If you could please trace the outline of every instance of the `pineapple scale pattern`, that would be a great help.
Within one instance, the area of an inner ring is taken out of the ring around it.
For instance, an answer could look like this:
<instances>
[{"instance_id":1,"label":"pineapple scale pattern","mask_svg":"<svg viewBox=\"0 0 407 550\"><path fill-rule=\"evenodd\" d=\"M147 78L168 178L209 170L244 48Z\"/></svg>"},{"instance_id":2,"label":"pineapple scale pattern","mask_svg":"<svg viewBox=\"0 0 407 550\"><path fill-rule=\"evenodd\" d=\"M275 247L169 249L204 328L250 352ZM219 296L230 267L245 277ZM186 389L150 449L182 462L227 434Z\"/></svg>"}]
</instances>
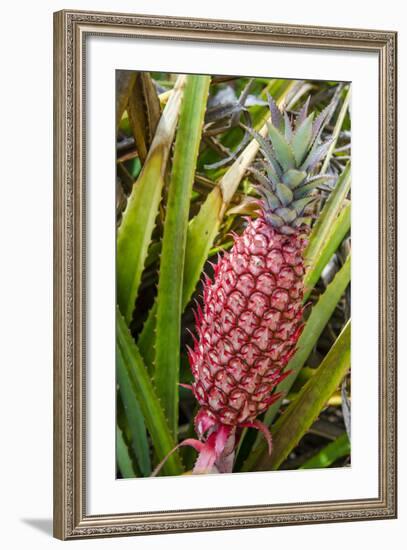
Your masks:
<instances>
[{"instance_id":1,"label":"pineapple scale pattern","mask_svg":"<svg viewBox=\"0 0 407 550\"><path fill-rule=\"evenodd\" d=\"M228 426L241 426L253 421L271 405L280 396L273 390L289 373L284 370L295 351L297 342L303 328L303 279L304 273L303 252L307 239L280 233L268 223L263 213L255 220L250 220L243 234L235 237L235 242L230 252L223 255L215 267L214 281L206 277L203 295L203 310L199 306L196 315L197 338L189 355L192 372L195 380L192 387L195 396L202 408L215 421Z\"/></svg>"}]
</instances>

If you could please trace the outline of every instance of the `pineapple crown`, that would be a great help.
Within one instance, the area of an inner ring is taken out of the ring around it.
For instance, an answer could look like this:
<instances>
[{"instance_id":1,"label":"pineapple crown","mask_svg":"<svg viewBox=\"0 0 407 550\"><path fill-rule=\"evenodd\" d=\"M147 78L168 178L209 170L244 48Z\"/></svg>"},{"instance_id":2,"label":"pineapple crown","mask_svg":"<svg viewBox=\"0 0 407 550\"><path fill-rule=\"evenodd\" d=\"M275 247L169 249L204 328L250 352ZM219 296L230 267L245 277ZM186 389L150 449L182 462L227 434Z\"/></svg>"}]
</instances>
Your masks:
<instances>
[{"instance_id":1,"label":"pineapple crown","mask_svg":"<svg viewBox=\"0 0 407 550\"><path fill-rule=\"evenodd\" d=\"M268 102L271 116L267 125L269 134L265 137L250 128L249 131L259 143L263 159L259 161L256 168L252 167L250 171L258 183L256 187L263 200L263 207L265 219L282 234L291 234L306 226L310 223L310 218L306 215L307 209L318 196L313 191L318 187L334 176L314 173L318 165L326 155L333 139L322 142L321 137L322 132L335 110L337 103L336 96L331 102L314 120L314 113L308 114L309 97L295 117L291 117L285 109L280 110L273 98L268 94Z\"/></svg>"}]
</instances>

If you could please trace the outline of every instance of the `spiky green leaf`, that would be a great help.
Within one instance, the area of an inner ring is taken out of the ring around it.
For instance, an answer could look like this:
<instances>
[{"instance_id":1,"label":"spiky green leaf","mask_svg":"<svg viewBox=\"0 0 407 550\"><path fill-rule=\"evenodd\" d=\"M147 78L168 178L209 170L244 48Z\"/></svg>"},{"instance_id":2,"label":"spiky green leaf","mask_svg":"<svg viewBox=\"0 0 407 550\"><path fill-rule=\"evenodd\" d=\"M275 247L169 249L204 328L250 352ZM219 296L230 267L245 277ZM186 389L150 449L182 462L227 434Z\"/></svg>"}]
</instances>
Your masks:
<instances>
[{"instance_id":1,"label":"spiky green leaf","mask_svg":"<svg viewBox=\"0 0 407 550\"><path fill-rule=\"evenodd\" d=\"M293 190L297 187L303 182L307 175L306 171L301 171L293 169L291 169L284 173L283 178L283 182L287 185Z\"/></svg>"},{"instance_id":2,"label":"spiky green leaf","mask_svg":"<svg viewBox=\"0 0 407 550\"><path fill-rule=\"evenodd\" d=\"M292 202L292 206L296 211L298 215L301 215L304 211L307 206L316 198L312 197L304 197L306 198L299 199Z\"/></svg>"},{"instance_id":3,"label":"spiky green leaf","mask_svg":"<svg viewBox=\"0 0 407 550\"><path fill-rule=\"evenodd\" d=\"M284 113L284 135L287 142L290 143L292 139L293 133L290 119L287 112L285 110Z\"/></svg>"},{"instance_id":4,"label":"spiky green leaf","mask_svg":"<svg viewBox=\"0 0 407 550\"><path fill-rule=\"evenodd\" d=\"M295 447L311 426L318 416L330 397L339 385L350 367L350 351L351 325L349 320L341 333L315 373L302 389L297 397L280 417L272 428L273 442L273 451L271 456L264 457L257 466L259 470L276 470Z\"/></svg>"},{"instance_id":5,"label":"spiky green leaf","mask_svg":"<svg viewBox=\"0 0 407 550\"><path fill-rule=\"evenodd\" d=\"M274 152L279 163L284 171L286 171L296 166L294 154L292 148L278 129L273 126L272 124L268 124L268 131L269 135L273 148Z\"/></svg>"},{"instance_id":6,"label":"spiky green leaf","mask_svg":"<svg viewBox=\"0 0 407 550\"><path fill-rule=\"evenodd\" d=\"M311 97L310 95L309 95L300 110L298 116L296 120L296 128L298 129L302 123L303 123L306 118L308 113L308 109Z\"/></svg>"},{"instance_id":7,"label":"spiky green leaf","mask_svg":"<svg viewBox=\"0 0 407 550\"><path fill-rule=\"evenodd\" d=\"M325 239L321 244L317 254L313 258L312 262L309 266L304 279L304 300L307 300L310 294L312 289L319 279L323 270L338 248L349 231L351 222L351 204L349 201L342 209L337 217L332 223L330 230ZM311 239L313 234L311 233Z\"/></svg>"},{"instance_id":8,"label":"spiky green leaf","mask_svg":"<svg viewBox=\"0 0 407 550\"><path fill-rule=\"evenodd\" d=\"M305 155L309 148L311 144L312 137L312 133L313 113L311 113L302 123L297 130L296 130L291 142L292 147L297 165L299 166L303 160Z\"/></svg>"},{"instance_id":9,"label":"spiky green leaf","mask_svg":"<svg viewBox=\"0 0 407 550\"><path fill-rule=\"evenodd\" d=\"M351 94L351 88L349 87L344 100L341 106L335 125L330 144L325 157L323 165L321 169L321 173L325 173L327 170L331 159L343 124L349 105Z\"/></svg>"},{"instance_id":10,"label":"spiky green leaf","mask_svg":"<svg viewBox=\"0 0 407 550\"><path fill-rule=\"evenodd\" d=\"M286 223L290 223L294 221L296 219L297 215L295 210L290 208L279 208L275 210L275 214L281 217Z\"/></svg>"},{"instance_id":11,"label":"spiky green leaf","mask_svg":"<svg viewBox=\"0 0 407 550\"><path fill-rule=\"evenodd\" d=\"M324 158L327 153L332 142L332 140L329 140L321 144L316 141L314 145L311 149L301 167L302 170L312 171L317 165Z\"/></svg>"},{"instance_id":12,"label":"spiky green leaf","mask_svg":"<svg viewBox=\"0 0 407 550\"><path fill-rule=\"evenodd\" d=\"M183 97L174 149L173 166L170 181L164 228L157 299L157 315L155 361L155 377L156 391L163 405L172 433L176 435L178 424L179 374L180 354L180 330L181 324L184 263L190 201L195 172L210 81L210 77L204 76L188 75Z\"/></svg>"},{"instance_id":13,"label":"spiky green leaf","mask_svg":"<svg viewBox=\"0 0 407 550\"><path fill-rule=\"evenodd\" d=\"M282 114L273 97L267 91L267 99L269 106L271 117L272 123L276 128L280 128L282 124L283 119Z\"/></svg>"},{"instance_id":14,"label":"spiky green leaf","mask_svg":"<svg viewBox=\"0 0 407 550\"><path fill-rule=\"evenodd\" d=\"M279 181L279 179L282 175L281 168L277 160L277 157L274 151L270 142L263 136L258 132L250 128L246 127L242 125L256 140L259 144L262 152L264 156L267 161L268 166L268 170L271 181L275 184Z\"/></svg>"},{"instance_id":15,"label":"spiky green leaf","mask_svg":"<svg viewBox=\"0 0 407 550\"><path fill-rule=\"evenodd\" d=\"M123 359L123 363L126 369L144 417L145 422L152 439L153 445L159 462L171 452L175 446L175 442L172 436L165 416L140 353L130 333L124 318L117 308L116 323L116 344ZM177 451L169 457L164 466L164 472L168 475L179 475L182 471L182 465Z\"/></svg>"},{"instance_id":16,"label":"spiky green leaf","mask_svg":"<svg viewBox=\"0 0 407 550\"><path fill-rule=\"evenodd\" d=\"M289 187L286 185L280 183L276 185L276 193L279 199L283 206L287 206L288 205L292 202L293 198L293 194Z\"/></svg>"},{"instance_id":17,"label":"spiky green leaf","mask_svg":"<svg viewBox=\"0 0 407 550\"><path fill-rule=\"evenodd\" d=\"M312 140L316 145L319 140L321 136L323 130L330 120L335 111L338 104L338 88L331 101L325 109L318 115L313 124Z\"/></svg>"},{"instance_id":18,"label":"spiky green leaf","mask_svg":"<svg viewBox=\"0 0 407 550\"><path fill-rule=\"evenodd\" d=\"M333 177L330 176L322 175L319 177L311 178L308 183L305 184L294 190L294 198L297 199L303 198L316 188L321 185L325 183Z\"/></svg>"},{"instance_id":19,"label":"spiky green leaf","mask_svg":"<svg viewBox=\"0 0 407 550\"><path fill-rule=\"evenodd\" d=\"M338 179L334 189L327 200L317 221L314 226L306 249L304 255L307 263L311 265L315 263L316 258L327 239L328 235L331 230L333 222L342 208L345 199L350 189L351 179L350 165L348 164L344 171Z\"/></svg>"},{"instance_id":20,"label":"spiky green leaf","mask_svg":"<svg viewBox=\"0 0 407 550\"><path fill-rule=\"evenodd\" d=\"M117 276L117 298L119 306L128 323L131 321L134 306L157 214L164 182L164 173L174 134L178 117L180 102L185 82L185 76L179 76L172 95L164 110L143 169L135 185L134 185L121 221L117 236L116 272Z\"/></svg>"},{"instance_id":21,"label":"spiky green leaf","mask_svg":"<svg viewBox=\"0 0 407 550\"><path fill-rule=\"evenodd\" d=\"M123 437L122 431L117 425L116 431L116 435L117 463L121 474L124 479L128 478L132 478L136 477L136 476L127 445Z\"/></svg>"},{"instance_id":22,"label":"spiky green leaf","mask_svg":"<svg viewBox=\"0 0 407 550\"><path fill-rule=\"evenodd\" d=\"M306 461L299 469L307 469L326 468L330 466L340 459L349 455L351 448L349 439L347 434L345 431L344 433L324 447L316 454Z\"/></svg>"},{"instance_id":23,"label":"spiky green leaf","mask_svg":"<svg viewBox=\"0 0 407 550\"><path fill-rule=\"evenodd\" d=\"M274 165L269 163L264 160L259 160L258 162L259 166L263 167L271 183L271 187L275 188L275 185L279 182L279 178L277 174L276 167L275 169Z\"/></svg>"},{"instance_id":24,"label":"spiky green leaf","mask_svg":"<svg viewBox=\"0 0 407 550\"><path fill-rule=\"evenodd\" d=\"M117 346L116 353L116 363L117 383L126 416L128 429L131 437L131 446L139 467L141 474L146 477L151 474L151 466L146 428L143 415L135 392L132 385L122 354Z\"/></svg>"}]
</instances>

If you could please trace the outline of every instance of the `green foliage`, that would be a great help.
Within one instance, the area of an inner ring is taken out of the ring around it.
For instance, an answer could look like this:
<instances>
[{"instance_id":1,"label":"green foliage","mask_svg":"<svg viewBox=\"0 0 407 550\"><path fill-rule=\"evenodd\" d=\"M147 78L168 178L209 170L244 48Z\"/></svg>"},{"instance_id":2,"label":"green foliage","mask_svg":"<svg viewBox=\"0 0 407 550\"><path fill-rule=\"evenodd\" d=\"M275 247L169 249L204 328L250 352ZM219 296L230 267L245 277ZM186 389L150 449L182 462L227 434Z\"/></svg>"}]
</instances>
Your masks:
<instances>
[{"instance_id":1,"label":"green foliage","mask_svg":"<svg viewBox=\"0 0 407 550\"><path fill-rule=\"evenodd\" d=\"M312 133L313 113L310 114L302 123L296 131L294 136L292 140L292 146L295 158L297 165L301 164L308 149L311 143L312 137Z\"/></svg>"},{"instance_id":2,"label":"green foliage","mask_svg":"<svg viewBox=\"0 0 407 550\"><path fill-rule=\"evenodd\" d=\"M343 207L344 202L349 192L351 182L350 165L348 164L338 180L323 209L315 224L306 250L304 254L307 263L312 266L317 264L327 242L332 236L335 230L334 223L339 213ZM309 280L311 276L308 276L308 284L310 284Z\"/></svg>"},{"instance_id":3,"label":"green foliage","mask_svg":"<svg viewBox=\"0 0 407 550\"><path fill-rule=\"evenodd\" d=\"M139 404L154 445L155 452L156 452L160 461L175 447L175 442L169 429L167 421L145 366L124 319L118 309L117 311L116 322L116 334L118 354L123 359L122 363L126 369L136 400ZM170 475L175 475L181 473L182 467L178 454L175 453L170 456L166 462L163 471Z\"/></svg>"},{"instance_id":4,"label":"green foliage","mask_svg":"<svg viewBox=\"0 0 407 550\"><path fill-rule=\"evenodd\" d=\"M122 79L118 103L119 136L135 137L130 152L118 157L118 172L125 190L125 207L117 210L117 387L120 415L117 431L117 468L122 477L147 476L185 438L194 436L195 401L189 390L179 387L179 380L187 384L192 380L185 349L190 342L187 331L194 331L193 315L194 299L199 300L204 274L211 276L210 262L230 248L233 243L230 232L241 233L245 226L244 214L256 215L253 202L258 196L254 186L254 169L263 156L275 158L271 169L276 198L283 205L279 215L287 222L287 204L293 204L296 216L301 216L309 198L322 191L319 210L311 228L306 254L305 301L312 303L296 353L287 367L291 372L277 390L289 397L289 404L281 399L268 410L263 420L274 434L274 451L270 461L264 441L254 430L243 430L235 472L279 468L323 409L348 367L350 325L343 310L350 278L350 257L347 238L350 230L350 171L348 149L350 87L343 84L259 78L236 78L224 83L219 77L169 75L165 73L139 73ZM300 467L326 467L349 453L349 442L343 437L327 446ZM309 94L309 116L304 109L299 123L292 127L287 116L270 115L268 93L280 107L283 103L298 116L300 99ZM208 116L208 105L215 105L222 114L232 105L235 113L240 109L238 101L247 87L249 100L237 118L216 118L216 109ZM179 451L175 451L165 463L161 473L169 475L185 473ZM313 146L316 134L323 131L328 122L334 129L332 140L319 147ZM305 181L304 167L313 163L322 176ZM228 92L231 104L216 105L219 92ZM194 452L181 452L189 470L194 461ZM290 392L297 376L306 382ZM281 168L291 170L281 179ZM271 141L272 151L265 141L268 135ZM327 151L327 161L320 160ZM249 115L251 130L247 131Z\"/></svg>"},{"instance_id":5,"label":"green foliage","mask_svg":"<svg viewBox=\"0 0 407 550\"><path fill-rule=\"evenodd\" d=\"M340 459L350 454L350 442L347 433L345 432L327 445L316 454L305 462L299 469L305 469L326 468L330 466Z\"/></svg>"},{"instance_id":6,"label":"green foliage","mask_svg":"<svg viewBox=\"0 0 407 550\"><path fill-rule=\"evenodd\" d=\"M116 429L116 447L117 459L118 467L123 478L134 478L136 474L135 473L131 460L128 447L124 439L122 432L118 426Z\"/></svg>"},{"instance_id":7,"label":"green foliage","mask_svg":"<svg viewBox=\"0 0 407 550\"><path fill-rule=\"evenodd\" d=\"M306 274L304 282L305 289L304 300L308 299L312 289L319 279L325 266L326 266L350 230L351 216L351 202L345 200L343 208L338 215L332 222L328 234L324 240L320 241L320 245L318 251L310 261L311 265Z\"/></svg>"},{"instance_id":8,"label":"green foliage","mask_svg":"<svg viewBox=\"0 0 407 550\"><path fill-rule=\"evenodd\" d=\"M178 393L181 325L184 261L190 200L195 171L210 80L208 76L188 76L183 98L174 150L174 156L166 209L157 300L157 315L155 349L155 368L154 377L158 395L161 399L172 433L176 435L178 427Z\"/></svg>"},{"instance_id":9,"label":"green foliage","mask_svg":"<svg viewBox=\"0 0 407 550\"><path fill-rule=\"evenodd\" d=\"M117 235L117 298L119 306L127 322L131 321L132 315L141 277L157 215L164 181L164 175L167 161L175 131L185 78L180 77L176 88L163 113L141 174L133 188L126 207Z\"/></svg>"},{"instance_id":10,"label":"green foliage","mask_svg":"<svg viewBox=\"0 0 407 550\"><path fill-rule=\"evenodd\" d=\"M344 122L348 110L351 94L351 90L349 86L345 98L341 106L339 114L335 124L334 130L332 136L332 140L330 145L326 156L321 169L322 174L326 172L329 166L330 161L334 152L336 144L338 140L340 132L343 126Z\"/></svg>"},{"instance_id":11,"label":"green foliage","mask_svg":"<svg viewBox=\"0 0 407 550\"><path fill-rule=\"evenodd\" d=\"M271 124L269 124L268 129L269 136L274 150L278 160L280 163L284 171L295 168L296 164L293 147L285 140L284 136L280 133L278 129Z\"/></svg>"},{"instance_id":12,"label":"green foliage","mask_svg":"<svg viewBox=\"0 0 407 550\"><path fill-rule=\"evenodd\" d=\"M349 321L313 376L303 387L298 396L289 406L272 427L273 443L273 451L271 457L264 457L257 467L262 470L277 469L292 450L299 442L316 419L332 394L339 385L350 367L350 321Z\"/></svg>"},{"instance_id":13,"label":"green foliage","mask_svg":"<svg viewBox=\"0 0 407 550\"><path fill-rule=\"evenodd\" d=\"M131 439L131 446L138 463L142 475L147 476L151 474L151 467L147 434L143 415L134 390L131 381L121 350L117 346L116 353L116 362L117 382L118 390L120 393L127 421L129 432Z\"/></svg>"}]
</instances>

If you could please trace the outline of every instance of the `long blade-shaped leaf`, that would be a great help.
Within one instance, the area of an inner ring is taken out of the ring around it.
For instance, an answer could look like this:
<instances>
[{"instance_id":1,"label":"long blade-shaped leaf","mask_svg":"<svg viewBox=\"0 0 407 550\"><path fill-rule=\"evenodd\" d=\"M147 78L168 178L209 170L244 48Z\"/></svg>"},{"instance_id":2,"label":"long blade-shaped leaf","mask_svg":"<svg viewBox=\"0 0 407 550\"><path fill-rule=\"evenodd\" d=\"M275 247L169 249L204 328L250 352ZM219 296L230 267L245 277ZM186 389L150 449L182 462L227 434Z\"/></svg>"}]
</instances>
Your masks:
<instances>
[{"instance_id":1,"label":"long blade-shaped leaf","mask_svg":"<svg viewBox=\"0 0 407 550\"><path fill-rule=\"evenodd\" d=\"M143 169L133 189L128 201L117 236L117 297L119 306L128 324L131 319L145 261L160 202L164 179L164 173L176 126L182 94L185 83L185 76L180 76L177 80L171 98L163 112Z\"/></svg>"},{"instance_id":2,"label":"long blade-shaped leaf","mask_svg":"<svg viewBox=\"0 0 407 550\"><path fill-rule=\"evenodd\" d=\"M178 412L181 314L183 309L182 304L184 263L190 201L208 93L209 89L210 77L190 75L187 79L181 109L174 151L173 165L170 182L164 227L157 300L157 316L155 356L155 380L157 393L161 401L173 434L177 434L178 420Z\"/></svg>"},{"instance_id":3,"label":"long blade-shaped leaf","mask_svg":"<svg viewBox=\"0 0 407 550\"><path fill-rule=\"evenodd\" d=\"M141 474L146 477L151 474L151 466L149 452L149 447L144 419L136 394L134 390L120 348L116 349L116 363L117 381L124 409L131 438L131 445L139 467Z\"/></svg>"},{"instance_id":4,"label":"long blade-shaped leaf","mask_svg":"<svg viewBox=\"0 0 407 550\"><path fill-rule=\"evenodd\" d=\"M136 477L136 476L131 460L126 442L124 440L123 435L119 427L117 427L116 432L116 447L117 459L118 467L121 473L123 478L132 478Z\"/></svg>"},{"instance_id":5,"label":"long blade-shaped leaf","mask_svg":"<svg viewBox=\"0 0 407 550\"><path fill-rule=\"evenodd\" d=\"M130 333L126 323L119 310L117 310L116 323L117 336L116 337L117 345L121 354L131 382L145 420L146 425L151 436L156 454L159 461L165 458L175 447L175 443L167 423L164 413L138 349ZM182 466L178 453L174 452L168 459L163 467L164 471L167 475L179 475L182 471Z\"/></svg>"},{"instance_id":6,"label":"long blade-shaped leaf","mask_svg":"<svg viewBox=\"0 0 407 550\"><path fill-rule=\"evenodd\" d=\"M276 391L286 396L298 374L319 338L322 332L350 281L350 255L346 261L313 308L309 318L302 333L298 343L298 350L287 366L287 370L291 371L290 375L279 385ZM262 455L267 453L267 448L263 440L259 439L257 444L243 466L243 471L252 471ZM281 405L282 398L270 407L265 416L264 422L268 425L271 424Z\"/></svg>"},{"instance_id":7,"label":"long blade-shaped leaf","mask_svg":"<svg viewBox=\"0 0 407 550\"><path fill-rule=\"evenodd\" d=\"M350 189L351 179L350 164L348 164L336 183L335 187L328 198L317 221L314 226L306 249L304 253L305 260L308 265L314 265L325 244L332 229L333 224L339 213L343 207L343 203Z\"/></svg>"},{"instance_id":8,"label":"long blade-shaped leaf","mask_svg":"<svg viewBox=\"0 0 407 550\"><path fill-rule=\"evenodd\" d=\"M308 149L311 142L312 136L312 124L314 115L312 112L302 123L296 131L291 143L297 165L300 165L303 160L305 154Z\"/></svg>"},{"instance_id":9,"label":"long blade-shaped leaf","mask_svg":"<svg viewBox=\"0 0 407 550\"><path fill-rule=\"evenodd\" d=\"M293 149L291 146L277 128L270 124L268 127L268 131L274 150L279 161L284 171L288 170L295 167L296 165Z\"/></svg>"},{"instance_id":10,"label":"long blade-shaped leaf","mask_svg":"<svg viewBox=\"0 0 407 550\"><path fill-rule=\"evenodd\" d=\"M299 469L306 469L325 468L330 466L339 459L344 457L350 453L350 442L347 434L345 431L344 433L331 442L304 463Z\"/></svg>"},{"instance_id":11,"label":"long blade-shaped leaf","mask_svg":"<svg viewBox=\"0 0 407 550\"><path fill-rule=\"evenodd\" d=\"M309 266L304 282L304 286L306 290L304 294L304 300L307 300L310 294L312 289L320 277L323 270L343 240L350 229L351 217L351 203L347 202L345 206L341 211L338 216L332 224L330 231L326 239L322 244L316 256L314 257L313 264Z\"/></svg>"},{"instance_id":12,"label":"long blade-shaped leaf","mask_svg":"<svg viewBox=\"0 0 407 550\"><path fill-rule=\"evenodd\" d=\"M350 351L351 325L349 320L330 350L318 368L316 373L302 389L297 397L280 417L272 428L273 442L273 451L271 456L264 457L257 466L261 470L277 469L289 454L296 446L314 422L332 394L338 386L350 367Z\"/></svg>"},{"instance_id":13,"label":"long blade-shaped leaf","mask_svg":"<svg viewBox=\"0 0 407 550\"><path fill-rule=\"evenodd\" d=\"M349 105L351 94L351 89L350 86L341 107L334 129L332 136L332 140L326 155L321 169L321 173L325 173L327 171L331 159L339 136L343 123Z\"/></svg>"}]
</instances>

